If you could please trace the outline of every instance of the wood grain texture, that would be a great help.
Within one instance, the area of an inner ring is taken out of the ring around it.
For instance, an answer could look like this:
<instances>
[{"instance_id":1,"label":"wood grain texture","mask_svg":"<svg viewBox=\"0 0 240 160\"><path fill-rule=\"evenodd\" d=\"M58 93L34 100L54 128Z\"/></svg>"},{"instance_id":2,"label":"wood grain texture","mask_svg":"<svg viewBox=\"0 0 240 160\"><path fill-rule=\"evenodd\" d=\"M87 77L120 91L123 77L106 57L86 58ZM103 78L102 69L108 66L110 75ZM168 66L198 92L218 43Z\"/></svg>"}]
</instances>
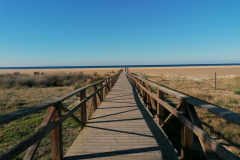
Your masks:
<instances>
[{"instance_id":1,"label":"wood grain texture","mask_svg":"<svg viewBox=\"0 0 240 160\"><path fill-rule=\"evenodd\" d=\"M24 157L23 160L32 160L34 158L34 154L35 154L39 145L41 141L42 140L39 140L30 147L28 148ZM55 107L53 106L51 107L49 107L48 111L45 116L39 128L40 129L41 129L49 123L55 111Z\"/></svg>"},{"instance_id":2,"label":"wood grain texture","mask_svg":"<svg viewBox=\"0 0 240 160\"><path fill-rule=\"evenodd\" d=\"M83 90L85 90L90 87L93 86L98 85L98 84L103 82L108 79L113 77L114 75L107 78L93 84L88 85L73 91L67 94L48 102L43 102L45 103L40 104L30 107L20 110L10 113L0 116L0 125L2 125L8 123L12 121L37 112L41 110L43 110L55 105L75 95ZM115 74L116 76L117 75L123 71L121 69L119 72Z\"/></svg>"},{"instance_id":3,"label":"wood grain texture","mask_svg":"<svg viewBox=\"0 0 240 160\"><path fill-rule=\"evenodd\" d=\"M198 117L195 109L194 106L190 105L191 104L186 104L186 107L188 111L190 117L193 123L194 123L200 128L203 130L203 128L201 122ZM217 160L217 156L216 155L210 147L200 139L199 140L201 145L207 159L210 160Z\"/></svg>"},{"instance_id":4,"label":"wood grain texture","mask_svg":"<svg viewBox=\"0 0 240 160\"><path fill-rule=\"evenodd\" d=\"M190 129L183 123L182 122L181 137L181 158L185 160L192 160L193 158L193 147L194 135L191 129ZM186 103L183 103L182 106L182 114L188 119L190 119L190 116L186 107Z\"/></svg>"},{"instance_id":5,"label":"wood grain texture","mask_svg":"<svg viewBox=\"0 0 240 160\"><path fill-rule=\"evenodd\" d=\"M87 117L86 112L87 114L86 107L86 103L84 103L81 108L80 111L81 109L81 122L83 123L82 128L82 130L85 125L87 121ZM80 102L84 100L86 97L86 90L84 90L80 92Z\"/></svg>"},{"instance_id":6,"label":"wood grain texture","mask_svg":"<svg viewBox=\"0 0 240 160\"><path fill-rule=\"evenodd\" d=\"M62 124L59 125L53 129L50 133L51 141L51 153L50 155L52 160L59 160L63 158L63 154L62 133ZM51 119L51 122L53 122L60 117L61 117L61 107L62 106L59 105L55 106L56 109Z\"/></svg>"},{"instance_id":7,"label":"wood grain texture","mask_svg":"<svg viewBox=\"0 0 240 160\"><path fill-rule=\"evenodd\" d=\"M205 143L218 155L223 159L234 160L238 160L238 158L232 153L226 149L212 138L209 135L196 125L190 121L184 116L180 113L174 108L162 100L160 99L154 94L149 91L145 87L141 86L145 91L148 94L152 97L165 108L172 114L177 118L189 129L196 135L197 135L200 140ZM132 75L128 76L131 77L132 77L131 80L136 83L138 83L136 80L137 77ZM187 103L186 100L185 102ZM185 100L184 98L183 100Z\"/></svg>"},{"instance_id":8,"label":"wood grain texture","mask_svg":"<svg viewBox=\"0 0 240 160\"><path fill-rule=\"evenodd\" d=\"M97 108L97 98L96 93L92 98L92 103L93 111L94 113ZM97 90L96 86L92 86L92 93L95 93Z\"/></svg>"},{"instance_id":9,"label":"wood grain texture","mask_svg":"<svg viewBox=\"0 0 240 160\"><path fill-rule=\"evenodd\" d=\"M113 160L133 159L146 160L151 159L178 160L179 155L161 129L151 116L141 101L135 89L132 87L127 79L125 74L121 74L121 76L117 82L93 115L66 154L64 158L65 160L80 159L95 159L102 160L109 159Z\"/></svg>"},{"instance_id":10,"label":"wood grain texture","mask_svg":"<svg viewBox=\"0 0 240 160\"><path fill-rule=\"evenodd\" d=\"M151 85L151 86L163 91L164 92L178 98L182 100L185 100L187 103L202 109L215 115L235 124L240 125L240 114L238 114L227 109L222 108L222 107L211 104L205 101L200 100L190 96L182 93L178 91L168 88L150 80L144 79L142 78L143 81L147 84ZM137 77L135 76L133 75L133 77Z\"/></svg>"},{"instance_id":11,"label":"wood grain texture","mask_svg":"<svg viewBox=\"0 0 240 160\"><path fill-rule=\"evenodd\" d=\"M164 107L159 103L157 103L157 121L159 124L163 124L164 122ZM164 100L164 92L162 92L162 91L158 89L157 91L157 95L160 99Z\"/></svg>"}]
</instances>

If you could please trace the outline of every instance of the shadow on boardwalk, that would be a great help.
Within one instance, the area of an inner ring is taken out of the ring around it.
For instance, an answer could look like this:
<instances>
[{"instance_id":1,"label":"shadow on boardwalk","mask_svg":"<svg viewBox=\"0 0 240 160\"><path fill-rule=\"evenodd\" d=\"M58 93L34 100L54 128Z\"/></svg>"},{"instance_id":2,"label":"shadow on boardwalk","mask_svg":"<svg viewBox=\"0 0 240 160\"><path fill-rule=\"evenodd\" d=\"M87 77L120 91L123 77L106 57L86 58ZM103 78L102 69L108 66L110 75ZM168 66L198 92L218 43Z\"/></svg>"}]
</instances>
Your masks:
<instances>
[{"instance_id":1,"label":"shadow on boardwalk","mask_svg":"<svg viewBox=\"0 0 240 160\"><path fill-rule=\"evenodd\" d=\"M64 160L73 159L144 159L164 159L169 160L178 159L179 155L169 141L163 132L155 122L141 101L135 89L131 85L126 77L126 75L122 74L119 80L104 101L99 107L87 125L80 134L71 147L65 156Z\"/></svg>"}]
</instances>

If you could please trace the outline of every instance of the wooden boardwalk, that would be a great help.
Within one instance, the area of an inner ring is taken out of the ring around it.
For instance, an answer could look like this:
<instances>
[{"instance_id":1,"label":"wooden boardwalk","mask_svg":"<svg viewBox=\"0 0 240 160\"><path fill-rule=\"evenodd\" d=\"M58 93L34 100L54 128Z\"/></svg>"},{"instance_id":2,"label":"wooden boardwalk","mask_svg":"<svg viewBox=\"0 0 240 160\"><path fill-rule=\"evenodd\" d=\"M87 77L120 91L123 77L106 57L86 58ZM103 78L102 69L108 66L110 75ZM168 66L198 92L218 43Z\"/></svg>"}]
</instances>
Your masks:
<instances>
[{"instance_id":1,"label":"wooden boardwalk","mask_svg":"<svg viewBox=\"0 0 240 160\"><path fill-rule=\"evenodd\" d=\"M153 160L157 159L170 160L174 160L179 159L179 155L162 130L155 122L139 98L137 93L128 80L124 71L118 81L100 105L79 135L65 155L64 160L81 159L112 159L116 160L121 159Z\"/></svg>"}]
</instances>

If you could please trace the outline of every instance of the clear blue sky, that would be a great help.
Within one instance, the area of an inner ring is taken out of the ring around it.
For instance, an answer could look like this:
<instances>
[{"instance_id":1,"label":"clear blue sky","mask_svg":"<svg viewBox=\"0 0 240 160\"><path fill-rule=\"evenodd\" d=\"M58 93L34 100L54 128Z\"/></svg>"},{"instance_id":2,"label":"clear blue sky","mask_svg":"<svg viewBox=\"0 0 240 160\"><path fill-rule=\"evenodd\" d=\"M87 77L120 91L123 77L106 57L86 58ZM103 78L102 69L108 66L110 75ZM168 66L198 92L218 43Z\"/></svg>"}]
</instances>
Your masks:
<instances>
[{"instance_id":1,"label":"clear blue sky","mask_svg":"<svg viewBox=\"0 0 240 160\"><path fill-rule=\"evenodd\" d=\"M51 66L74 65L110 65L133 64L174 64L197 63L240 63L240 0L134 0L44 0L0 0L0 67L15 66Z\"/></svg>"}]
</instances>

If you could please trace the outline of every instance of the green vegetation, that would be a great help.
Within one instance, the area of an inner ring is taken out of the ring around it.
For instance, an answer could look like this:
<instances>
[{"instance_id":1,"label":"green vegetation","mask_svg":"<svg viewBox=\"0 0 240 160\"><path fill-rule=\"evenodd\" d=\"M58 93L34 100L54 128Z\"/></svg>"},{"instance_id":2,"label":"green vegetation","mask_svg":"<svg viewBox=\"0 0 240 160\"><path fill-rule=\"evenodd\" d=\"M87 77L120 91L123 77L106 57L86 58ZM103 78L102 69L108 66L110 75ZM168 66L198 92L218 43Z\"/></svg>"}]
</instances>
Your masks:
<instances>
[{"instance_id":1,"label":"green vegetation","mask_svg":"<svg viewBox=\"0 0 240 160\"><path fill-rule=\"evenodd\" d=\"M23 75L19 73L15 73L11 75L0 75L0 88L2 88L0 91L0 115L2 115L39 104L39 103L43 103L59 97L87 84L87 79L91 79L92 84L93 83L104 77L95 78L89 75L85 75L82 73L76 74L50 75L44 74L27 75ZM44 110L39 112L32 115L27 116L4 125L0 126L0 154L5 152L20 142L24 140L36 132L42 121L47 111L48 110ZM70 118L63 122L63 141L64 155L68 149L71 145L79 133L80 127L77 123ZM42 140L34 158L35 159L41 159L48 160L51 148L50 145L50 134L47 134ZM78 96L74 96L63 102L64 105L70 109L74 106L79 99L79 94ZM15 158L15 160L23 159L25 152ZM73 114L80 118L80 112L78 111ZM87 89L87 94L90 94L91 88ZM87 107L89 108L89 103L87 103ZM32 85L28 85L30 81Z\"/></svg>"},{"instance_id":2,"label":"green vegetation","mask_svg":"<svg viewBox=\"0 0 240 160\"><path fill-rule=\"evenodd\" d=\"M240 95L240 91L234 91L234 94L239 95Z\"/></svg>"},{"instance_id":3,"label":"green vegetation","mask_svg":"<svg viewBox=\"0 0 240 160\"><path fill-rule=\"evenodd\" d=\"M195 77L192 79L188 77L180 77L182 78L166 75L167 76L163 75L159 76L147 76L149 80L151 80L171 88L187 94L197 98L219 106L240 114L240 101L239 97L240 93L240 77L228 78L225 77L217 79L217 91L215 88L214 78L210 78L206 77L200 78ZM240 149L239 151L240 143L240 128L238 125L231 123L212 114L196 107L196 110L199 118L202 122L203 127L206 132L220 143L226 144L228 145L223 145L224 147L239 157L240 157ZM165 101L174 107L180 102L177 98L164 94ZM171 131L173 127L170 127Z\"/></svg>"},{"instance_id":4,"label":"green vegetation","mask_svg":"<svg viewBox=\"0 0 240 160\"><path fill-rule=\"evenodd\" d=\"M77 74L49 74L51 75L43 74L39 74L39 72L34 72L34 75L21 74L17 72L13 73L15 74L8 74L0 75L0 88L5 89L3 88L23 87L53 87L68 86L77 85L85 83L87 79L91 77L90 75L82 74L84 73L80 72Z\"/></svg>"}]
</instances>

